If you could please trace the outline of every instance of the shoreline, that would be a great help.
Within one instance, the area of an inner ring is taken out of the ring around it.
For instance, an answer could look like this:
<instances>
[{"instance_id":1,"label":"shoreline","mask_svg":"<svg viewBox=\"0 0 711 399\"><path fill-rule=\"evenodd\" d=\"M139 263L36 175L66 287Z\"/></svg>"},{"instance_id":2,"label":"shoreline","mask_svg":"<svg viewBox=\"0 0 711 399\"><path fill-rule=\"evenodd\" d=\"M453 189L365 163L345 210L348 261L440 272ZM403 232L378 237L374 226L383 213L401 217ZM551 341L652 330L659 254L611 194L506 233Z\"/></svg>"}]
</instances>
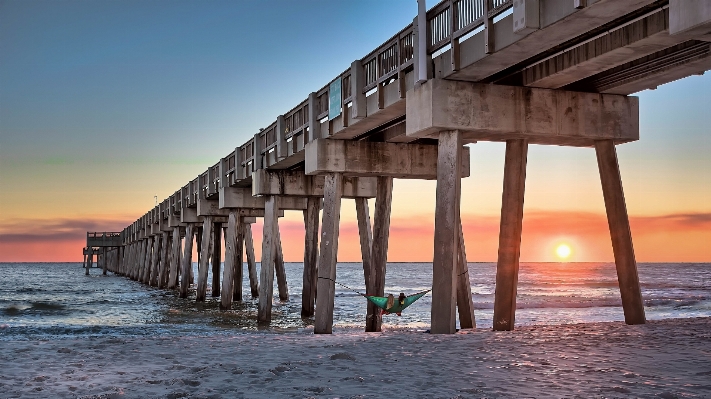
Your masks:
<instances>
[{"instance_id":1,"label":"shoreline","mask_svg":"<svg viewBox=\"0 0 711 399\"><path fill-rule=\"evenodd\" d=\"M656 320L643 325L628 326L621 322L523 326L512 332L494 332L488 329L463 330L453 335L433 335L420 332L392 331L373 333L346 331L330 335L253 333L209 336L95 337L76 339L4 341L0 344L0 398L82 397L87 398L107 398L360 397L461 397L465 398L494 397L711 397L711 317Z\"/></svg>"}]
</instances>

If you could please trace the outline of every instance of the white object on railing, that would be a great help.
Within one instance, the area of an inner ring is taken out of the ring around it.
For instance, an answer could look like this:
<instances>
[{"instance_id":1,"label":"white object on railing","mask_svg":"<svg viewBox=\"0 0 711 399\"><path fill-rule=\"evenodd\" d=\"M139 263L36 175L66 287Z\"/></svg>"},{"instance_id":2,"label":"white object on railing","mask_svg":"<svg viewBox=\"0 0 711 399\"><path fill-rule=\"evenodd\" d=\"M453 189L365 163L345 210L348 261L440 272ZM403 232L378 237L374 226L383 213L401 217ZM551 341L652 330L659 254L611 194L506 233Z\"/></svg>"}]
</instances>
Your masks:
<instances>
[{"instance_id":1,"label":"white object on railing","mask_svg":"<svg viewBox=\"0 0 711 399\"><path fill-rule=\"evenodd\" d=\"M425 0L417 0L418 5L417 28L417 36L418 56L416 61L418 65L418 74L416 83L422 83L428 80L427 71L427 13Z\"/></svg>"}]
</instances>

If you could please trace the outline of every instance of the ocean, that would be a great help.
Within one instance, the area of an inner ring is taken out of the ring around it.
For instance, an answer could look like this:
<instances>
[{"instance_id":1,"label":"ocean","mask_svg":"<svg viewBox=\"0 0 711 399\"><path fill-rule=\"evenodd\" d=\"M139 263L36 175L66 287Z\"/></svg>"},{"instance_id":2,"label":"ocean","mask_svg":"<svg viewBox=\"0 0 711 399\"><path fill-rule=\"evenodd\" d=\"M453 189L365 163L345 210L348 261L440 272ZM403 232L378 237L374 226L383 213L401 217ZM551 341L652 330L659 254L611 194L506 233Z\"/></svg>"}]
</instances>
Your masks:
<instances>
[{"instance_id":1,"label":"ocean","mask_svg":"<svg viewBox=\"0 0 711 399\"><path fill-rule=\"evenodd\" d=\"M310 333L314 320L300 318L302 263L286 263L290 300L283 303L274 297L273 320L269 327L259 326L256 319L258 301L249 295L249 283L245 274L243 303L234 303L231 311L219 311L219 298L210 297L203 303L195 303L193 291L188 299L180 299L176 292L156 289L110 273L104 277L99 269L91 269L91 275L86 277L80 263L0 263L0 340L71 338L89 336L202 335L255 333ZM516 320L516 325L557 324L624 320L613 263L522 263L520 267ZM638 267L648 320L711 316L711 263L640 263ZM495 263L469 263L469 272L478 328L492 328L495 271ZM386 293L409 294L431 288L432 263L388 263L386 278ZM334 314L334 331L361 330L364 325L366 300L357 293L337 285ZM403 329L426 331L429 327L431 299L429 293L400 315L384 315L383 330ZM337 282L361 292L365 291L361 263L338 263Z\"/></svg>"}]
</instances>

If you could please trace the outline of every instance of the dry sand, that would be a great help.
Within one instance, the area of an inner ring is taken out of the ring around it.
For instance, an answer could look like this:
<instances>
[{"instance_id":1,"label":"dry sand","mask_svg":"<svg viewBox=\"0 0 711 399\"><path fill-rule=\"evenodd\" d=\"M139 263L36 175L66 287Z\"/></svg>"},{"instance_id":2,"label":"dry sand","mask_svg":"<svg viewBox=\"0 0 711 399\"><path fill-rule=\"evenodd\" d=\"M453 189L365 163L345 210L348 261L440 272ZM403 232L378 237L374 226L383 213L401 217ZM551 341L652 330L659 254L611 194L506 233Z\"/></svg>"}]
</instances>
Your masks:
<instances>
[{"instance_id":1,"label":"dry sand","mask_svg":"<svg viewBox=\"0 0 711 399\"><path fill-rule=\"evenodd\" d=\"M446 336L397 331L378 334L340 333L330 336L258 333L234 336L61 339L46 341L0 341L0 398L53 398L57 397L112 398L225 398L252 397L275 398L307 397L404 398L555 397L606 398L645 397L664 398L711 397L711 318L655 321L643 326L627 326L621 323L598 323L558 326L522 327L513 332L496 333L483 329Z\"/></svg>"}]
</instances>

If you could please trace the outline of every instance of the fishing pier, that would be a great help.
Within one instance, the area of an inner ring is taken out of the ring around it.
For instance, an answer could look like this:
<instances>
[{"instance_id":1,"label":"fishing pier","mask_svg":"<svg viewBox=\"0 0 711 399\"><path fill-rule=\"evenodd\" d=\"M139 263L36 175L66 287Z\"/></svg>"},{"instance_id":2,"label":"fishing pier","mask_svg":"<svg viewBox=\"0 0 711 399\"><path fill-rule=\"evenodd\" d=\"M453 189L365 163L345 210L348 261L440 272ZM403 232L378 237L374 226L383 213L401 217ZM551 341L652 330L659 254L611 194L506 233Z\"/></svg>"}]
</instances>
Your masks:
<instances>
[{"instance_id":1,"label":"fishing pier","mask_svg":"<svg viewBox=\"0 0 711 399\"><path fill-rule=\"evenodd\" d=\"M494 312L494 330L512 330L514 326L528 146L537 145L588 147L596 153L626 323L644 324L645 314L615 146L639 139L639 103L631 94L711 69L711 2L702 0L444 0L428 11L422 6L412 23L292 108L194 178L124 229L114 233L88 233L85 264L87 275L96 255L106 270L187 297L190 284L195 284L197 302L206 300L208 268L212 268L212 296L219 296L224 310L243 298L243 256L246 251L251 295L259 297L258 320L269 324L275 276L280 300L289 297L282 252L278 218L288 211L303 212L305 231L302 317L315 316L315 334L332 332L341 198L355 198L366 290L371 295L384 296L393 178L437 180L433 264L431 333L454 333L458 317L461 328L474 328L475 321L460 214L460 182L470 175L468 144L492 140L506 145ZM260 273L257 277L251 226L258 217L264 220ZM369 302L366 331L380 331L381 319L376 307ZM197 246L198 274L192 275L193 245ZM370 216L368 199L376 199L373 221ZM225 249L224 269L220 269L222 244Z\"/></svg>"}]
</instances>

